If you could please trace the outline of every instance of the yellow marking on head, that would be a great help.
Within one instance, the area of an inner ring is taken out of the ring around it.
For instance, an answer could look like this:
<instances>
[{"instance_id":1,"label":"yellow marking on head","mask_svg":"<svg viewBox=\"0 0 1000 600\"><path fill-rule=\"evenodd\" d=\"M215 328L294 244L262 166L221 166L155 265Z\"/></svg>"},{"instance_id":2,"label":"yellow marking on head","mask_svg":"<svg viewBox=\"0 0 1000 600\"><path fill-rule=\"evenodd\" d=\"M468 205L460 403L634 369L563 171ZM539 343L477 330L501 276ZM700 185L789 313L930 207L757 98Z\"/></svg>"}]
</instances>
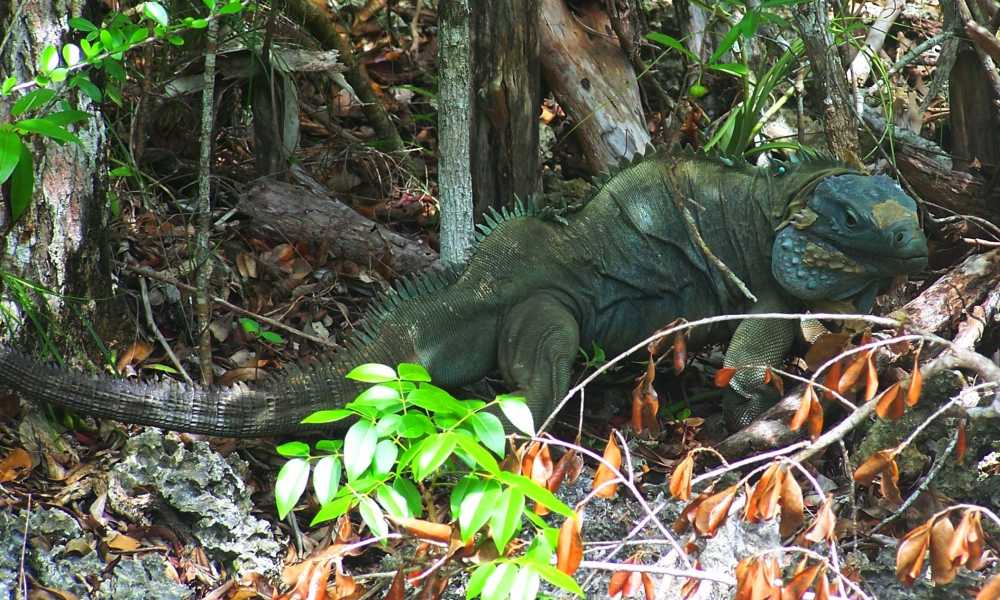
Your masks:
<instances>
[{"instance_id":1,"label":"yellow marking on head","mask_svg":"<svg viewBox=\"0 0 1000 600\"><path fill-rule=\"evenodd\" d=\"M820 268L835 271L850 273L863 273L864 271L862 267L849 257L839 251L825 248L808 241L802 255L802 264L807 267Z\"/></svg>"},{"instance_id":2,"label":"yellow marking on head","mask_svg":"<svg viewBox=\"0 0 1000 600\"><path fill-rule=\"evenodd\" d=\"M904 220L916 222L916 216L914 212L900 204L896 199L888 199L873 206L872 211L873 217L876 224L880 230L885 230L894 224Z\"/></svg>"}]
</instances>

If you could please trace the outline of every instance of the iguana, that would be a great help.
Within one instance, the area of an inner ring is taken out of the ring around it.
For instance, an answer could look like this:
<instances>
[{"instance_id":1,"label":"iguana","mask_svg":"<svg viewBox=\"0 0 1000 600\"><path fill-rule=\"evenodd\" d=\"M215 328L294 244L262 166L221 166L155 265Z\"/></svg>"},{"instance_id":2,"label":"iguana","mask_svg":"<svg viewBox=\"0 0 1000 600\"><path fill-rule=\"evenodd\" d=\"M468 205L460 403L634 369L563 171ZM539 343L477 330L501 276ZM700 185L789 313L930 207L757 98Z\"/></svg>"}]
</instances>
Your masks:
<instances>
[{"instance_id":1,"label":"iguana","mask_svg":"<svg viewBox=\"0 0 1000 600\"><path fill-rule=\"evenodd\" d=\"M577 348L599 344L612 357L678 317L692 320L713 315L804 310L821 301L851 301L860 310L869 310L879 288L896 275L917 273L927 266L927 244L918 222L916 203L886 176L864 176L832 161L810 160L774 168L758 168L706 156L657 154L630 164L603 182L584 206L557 223L539 218L523 206L487 217L478 247L464 270L406 280L377 303L346 347L313 364L291 365L253 386L191 387L173 381L138 382L91 377L48 366L7 347L0 349L0 385L19 391L30 401L46 401L86 414L169 429L233 437L288 434L309 428L299 421L316 410L345 404L359 389L343 375L358 364L414 362L424 365L439 386L467 385L498 369L511 389L525 396L537 420L567 392ZM694 331L692 345L731 338L726 355L726 365L778 365L791 347L798 322L747 319L734 328L726 324ZM679 207L692 214L705 244L759 299L752 305L690 237ZM750 416L760 410L753 402L762 368L738 370L730 386L751 401Z\"/></svg>"}]
</instances>

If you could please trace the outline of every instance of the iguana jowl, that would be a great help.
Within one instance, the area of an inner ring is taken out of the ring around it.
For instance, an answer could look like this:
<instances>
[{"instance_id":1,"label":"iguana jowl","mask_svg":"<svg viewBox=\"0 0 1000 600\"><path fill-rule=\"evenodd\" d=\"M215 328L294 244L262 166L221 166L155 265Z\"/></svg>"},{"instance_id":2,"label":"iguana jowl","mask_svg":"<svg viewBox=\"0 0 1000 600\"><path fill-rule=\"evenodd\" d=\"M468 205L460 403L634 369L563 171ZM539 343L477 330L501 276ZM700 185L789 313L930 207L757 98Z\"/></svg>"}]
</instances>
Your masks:
<instances>
[{"instance_id":1,"label":"iguana jowl","mask_svg":"<svg viewBox=\"0 0 1000 600\"><path fill-rule=\"evenodd\" d=\"M577 348L596 342L613 356L676 318L696 319L726 313L800 311L825 300L850 300L861 310L868 310L880 286L896 275L920 272L927 264L927 245L918 223L915 202L888 178L864 176L827 161L809 161L776 169L761 169L700 156L654 156L629 165L606 181L583 208L558 224L521 211L488 219L488 231L465 270L453 275L431 275L404 282L373 308L347 348L311 365L290 366L254 386L199 388L168 381L147 383L91 377L48 366L6 347L0 349L0 384L23 393L30 401L47 401L87 414L170 429L224 436L281 435L307 429L300 421L311 412L349 402L359 389L343 375L361 362L417 362L426 366L439 386L472 384L498 367L509 387L525 395L538 420L567 390ZM693 345L730 338L727 365L779 365L793 342L797 322L747 319L734 330L724 325L694 331ZM706 244L760 299L751 306L692 241L672 195L676 190L683 198ZM754 399L760 368L739 370L731 385L740 395Z\"/></svg>"}]
</instances>

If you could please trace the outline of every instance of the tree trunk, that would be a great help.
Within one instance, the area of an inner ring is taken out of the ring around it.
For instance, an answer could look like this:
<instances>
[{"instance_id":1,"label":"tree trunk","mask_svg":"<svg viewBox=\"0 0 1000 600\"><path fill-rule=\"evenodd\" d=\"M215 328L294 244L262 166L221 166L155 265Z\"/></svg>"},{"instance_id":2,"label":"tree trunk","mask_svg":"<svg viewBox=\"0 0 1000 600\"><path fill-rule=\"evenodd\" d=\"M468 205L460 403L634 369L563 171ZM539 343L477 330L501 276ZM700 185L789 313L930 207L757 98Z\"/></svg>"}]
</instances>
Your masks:
<instances>
[{"instance_id":1,"label":"tree trunk","mask_svg":"<svg viewBox=\"0 0 1000 600\"><path fill-rule=\"evenodd\" d=\"M5 199L0 221L5 232L0 270L56 292L52 294L21 294L27 289L10 280L4 281L5 311L13 311L22 325L30 307L53 320L35 324L34 333L47 340L53 335L70 336L84 328L61 326L81 318L89 325L94 311L93 304L70 306L66 298L111 298L110 280L104 236L108 229L104 204L96 199L99 173L104 172L103 147L107 139L102 119L95 117L74 130L83 143L59 145L32 135L22 138L34 157L35 183L30 207L17 223L11 223L9 197ZM21 82L33 80L40 52L49 45L60 47L64 41L68 18L82 15L83 3L66 0L40 0L15 3L18 11L17 18L0 10L0 22L10 25L0 57L0 72L13 75ZM96 109L85 96L71 91L66 99L76 108L93 113ZM0 122L11 122L10 110L17 97L0 98ZM25 113L18 118L27 118L40 115ZM101 310L105 314L121 314L112 310Z\"/></svg>"},{"instance_id":2,"label":"tree trunk","mask_svg":"<svg viewBox=\"0 0 1000 600\"><path fill-rule=\"evenodd\" d=\"M510 205L514 197L525 199L535 195L539 175L538 128L541 97L540 90L539 48L537 30L538 0L508 0L501 2L486 0L471 0L472 14L471 22L473 95L471 146L471 169L476 216L489 207L499 208Z\"/></svg>"},{"instance_id":3,"label":"tree trunk","mask_svg":"<svg viewBox=\"0 0 1000 600\"><path fill-rule=\"evenodd\" d=\"M442 262L448 266L460 265L466 261L471 252L474 231L473 220L473 193L470 157L472 112L475 103L472 98L470 22L471 18L469 0L442 0L439 5L439 144L440 148L439 179L441 210L441 223L440 242Z\"/></svg>"}]
</instances>

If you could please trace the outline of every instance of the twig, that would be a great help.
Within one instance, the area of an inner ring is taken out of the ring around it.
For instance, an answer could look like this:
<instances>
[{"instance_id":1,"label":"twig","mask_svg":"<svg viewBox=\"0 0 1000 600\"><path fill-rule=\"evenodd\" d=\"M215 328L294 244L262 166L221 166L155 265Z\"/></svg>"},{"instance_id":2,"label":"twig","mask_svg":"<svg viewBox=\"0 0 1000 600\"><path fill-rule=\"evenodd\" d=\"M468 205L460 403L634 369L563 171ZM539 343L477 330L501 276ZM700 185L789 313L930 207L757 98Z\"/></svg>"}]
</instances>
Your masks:
<instances>
[{"instance_id":1,"label":"twig","mask_svg":"<svg viewBox=\"0 0 1000 600\"><path fill-rule=\"evenodd\" d=\"M28 492L26 507L24 512L25 516L24 527L19 560L18 585L21 598L28 598L28 590L26 576L25 563L27 543L30 530L30 523L33 495Z\"/></svg>"},{"instance_id":2,"label":"twig","mask_svg":"<svg viewBox=\"0 0 1000 600\"><path fill-rule=\"evenodd\" d=\"M951 436L946 447L938 454L931 468L916 488L896 510L877 524L870 530L869 535L876 533L886 525L904 514L904 513L929 486L943 466L950 458L951 453L957 444L958 436L958 430L956 429Z\"/></svg>"},{"instance_id":3,"label":"twig","mask_svg":"<svg viewBox=\"0 0 1000 600\"><path fill-rule=\"evenodd\" d=\"M337 348L336 344L327 339L317 337L260 314L245 309L216 296L212 296L212 302L233 311L253 318L272 327L280 329L288 333L331 348ZM172 285L189 292L195 292L196 288L147 268L123 263L118 263L121 267L135 274L153 279Z\"/></svg>"},{"instance_id":4,"label":"twig","mask_svg":"<svg viewBox=\"0 0 1000 600\"><path fill-rule=\"evenodd\" d=\"M211 304L208 291L213 263L211 259L211 164L214 123L214 113L216 58L218 38L218 21L211 20L206 31L206 45L204 63L204 85L202 100L198 188L198 198L195 209L196 219L195 253L198 258L199 267L196 276L195 309L199 330L198 353L202 384L209 384L213 382L210 323L211 317Z\"/></svg>"},{"instance_id":5,"label":"twig","mask_svg":"<svg viewBox=\"0 0 1000 600\"><path fill-rule=\"evenodd\" d=\"M149 301L147 285L144 277L140 277L139 280L140 285L141 297L147 322L152 331L183 379L190 385L194 385L194 383L156 324Z\"/></svg>"},{"instance_id":6,"label":"twig","mask_svg":"<svg viewBox=\"0 0 1000 600\"><path fill-rule=\"evenodd\" d=\"M700 579L713 581L731 586L736 585L736 580L731 577L714 573L715 572L693 569L677 569L652 565L645 565L626 563L616 563L601 561L586 561L581 561L580 566L593 569L613 571L643 572L661 574L677 577Z\"/></svg>"},{"instance_id":7,"label":"twig","mask_svg":"<svg viewBox=\"0 0 1000 600\"><path fill-rule=\"evenodd\" d=\"M905 2L901 0L888 0L892 4L891 8L885 7L872 25L866 38L864 46L858 52L847 71L848 80L858 86L863 85L869 78L871 71L873 58L883 47L887 34L901 12Z\"/></svg>"}]
</instances>

